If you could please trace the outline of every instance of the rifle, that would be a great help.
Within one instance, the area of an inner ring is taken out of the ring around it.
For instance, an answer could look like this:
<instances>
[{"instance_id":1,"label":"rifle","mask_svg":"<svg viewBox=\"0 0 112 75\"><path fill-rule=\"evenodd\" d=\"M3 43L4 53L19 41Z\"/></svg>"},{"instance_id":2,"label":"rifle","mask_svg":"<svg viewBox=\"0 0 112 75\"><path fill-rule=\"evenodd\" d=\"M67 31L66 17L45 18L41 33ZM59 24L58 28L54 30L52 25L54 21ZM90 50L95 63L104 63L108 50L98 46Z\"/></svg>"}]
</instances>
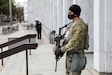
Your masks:
<instances>
[{"instance_id":1,"label":"rifle","mask_svg":"<svg viewBox=\"0 0 112 75\"><path fill-rule=\"evenodd\" d=\"M69 25L71 22L69 23L64 26L59 28L59 33L54 39L54 40L56 43L56 51L59 51L61 47L60 42L62 38L63 40L63 36L61 34L61 30ZM57 54L59 55L55 55L56 62L55 69L55 73L57 70L57 63L59 59L64 55L62 54ZM64 33L64 35L65 35L65 34Z\"/></svg>"}]
</instances>

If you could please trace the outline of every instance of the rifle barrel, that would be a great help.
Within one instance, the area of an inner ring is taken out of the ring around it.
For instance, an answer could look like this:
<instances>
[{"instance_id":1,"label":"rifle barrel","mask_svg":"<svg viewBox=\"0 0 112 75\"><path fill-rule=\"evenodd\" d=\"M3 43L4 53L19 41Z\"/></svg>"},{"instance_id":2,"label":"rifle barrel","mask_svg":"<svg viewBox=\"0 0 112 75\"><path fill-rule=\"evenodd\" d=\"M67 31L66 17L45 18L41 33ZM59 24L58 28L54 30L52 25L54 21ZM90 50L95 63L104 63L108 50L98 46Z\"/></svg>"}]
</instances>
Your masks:
<instances>
[{"instance_id":1,"label":"rifle barrel","mask_svg":"<svg viewBox=\"0 0 112 75\"><path fill-rule=\"evenodd\" d=\"M55 71L56 73L57 69L57 64L58 60L56 60Z\"/></svg>"}]
</instances>

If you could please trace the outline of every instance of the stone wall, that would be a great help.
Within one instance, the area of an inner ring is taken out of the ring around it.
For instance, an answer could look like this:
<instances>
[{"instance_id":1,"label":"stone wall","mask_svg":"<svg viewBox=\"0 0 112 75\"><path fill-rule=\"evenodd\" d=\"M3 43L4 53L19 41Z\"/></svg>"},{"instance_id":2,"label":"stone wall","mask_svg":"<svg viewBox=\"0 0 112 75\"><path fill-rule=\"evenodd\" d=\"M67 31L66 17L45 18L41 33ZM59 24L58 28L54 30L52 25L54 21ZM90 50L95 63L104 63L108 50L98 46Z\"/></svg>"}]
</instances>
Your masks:
<instances>
[{"instance_id":1,"label":"stone wall","mask_svg":"<svg viewBox=\"0 0 112 75\"><path fill-rule=\"evenodd\" d=\"M35 24L35 20L43 21L43 3L44 5L43 0L28 0L28 22L31 23Z\"/></svg>"}]
</instances>

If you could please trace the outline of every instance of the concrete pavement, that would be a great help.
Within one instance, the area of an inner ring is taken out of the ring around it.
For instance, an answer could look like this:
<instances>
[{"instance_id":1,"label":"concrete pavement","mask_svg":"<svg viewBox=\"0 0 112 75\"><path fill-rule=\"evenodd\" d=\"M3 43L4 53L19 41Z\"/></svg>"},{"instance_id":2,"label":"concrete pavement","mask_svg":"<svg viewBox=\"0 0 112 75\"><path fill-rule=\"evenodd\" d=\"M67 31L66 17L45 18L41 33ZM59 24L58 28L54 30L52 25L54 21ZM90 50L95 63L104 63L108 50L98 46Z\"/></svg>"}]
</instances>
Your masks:
<instances>
[{"instance_id":1,"label":"concrete pavement","mask_svg":"<svg viewBox=\"0 0 112 75\"><path fill-rule=\"evenodd\" d=\"M32 54L28 56L29 58L29 75L65 75L65 55L58 61L57 70L57 72L55 72L55 56L52 50L52 44L49 44L49 41L45 33L43 31L42 34L42 39L40 40L36 39L36 40L39 45L36 50L32 50ZM18 53L7 58L5 63L4 66L1 66L0 75L26 75L26 66L25 55L25 51ZM86 67L85 70L83 70L81 75L98 75L96 71L93 68L93 54L86 54L88 62ZM24 30L23 29L24 33L28 33L30 32L35 33L37 32L33 29L34 30ZM1 33L0 37L0 41L1 41L1 37L3 36L7 36L8 39L8 36L11 36L9 35L2 35ZM20 28L19 32L21 30ZM3 44L3 39L2 42ZM5 37L4 39L6 39ZM1 62L0 64L1 65Z\"/></svg>"}]
</instances>

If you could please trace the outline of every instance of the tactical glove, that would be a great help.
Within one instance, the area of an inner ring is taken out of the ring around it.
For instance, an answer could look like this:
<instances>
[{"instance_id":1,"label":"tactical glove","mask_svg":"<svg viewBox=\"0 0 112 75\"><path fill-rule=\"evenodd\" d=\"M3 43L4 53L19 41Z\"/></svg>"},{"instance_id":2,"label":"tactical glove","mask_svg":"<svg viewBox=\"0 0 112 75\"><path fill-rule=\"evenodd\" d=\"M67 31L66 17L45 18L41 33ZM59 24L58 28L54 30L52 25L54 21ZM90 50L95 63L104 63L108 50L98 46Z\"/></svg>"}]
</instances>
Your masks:
<instances>
[{"instance_id":1,"label":"tactical glove","mask_svg":"<svg viewBox=\"0 0 112 75\"><path fill-rule=\"evenodd\" d=\"M64 53L60 50L62 49L57 50L55 51L55 55L58 56L62 57Z\"/></svg>"}]
</instances>

